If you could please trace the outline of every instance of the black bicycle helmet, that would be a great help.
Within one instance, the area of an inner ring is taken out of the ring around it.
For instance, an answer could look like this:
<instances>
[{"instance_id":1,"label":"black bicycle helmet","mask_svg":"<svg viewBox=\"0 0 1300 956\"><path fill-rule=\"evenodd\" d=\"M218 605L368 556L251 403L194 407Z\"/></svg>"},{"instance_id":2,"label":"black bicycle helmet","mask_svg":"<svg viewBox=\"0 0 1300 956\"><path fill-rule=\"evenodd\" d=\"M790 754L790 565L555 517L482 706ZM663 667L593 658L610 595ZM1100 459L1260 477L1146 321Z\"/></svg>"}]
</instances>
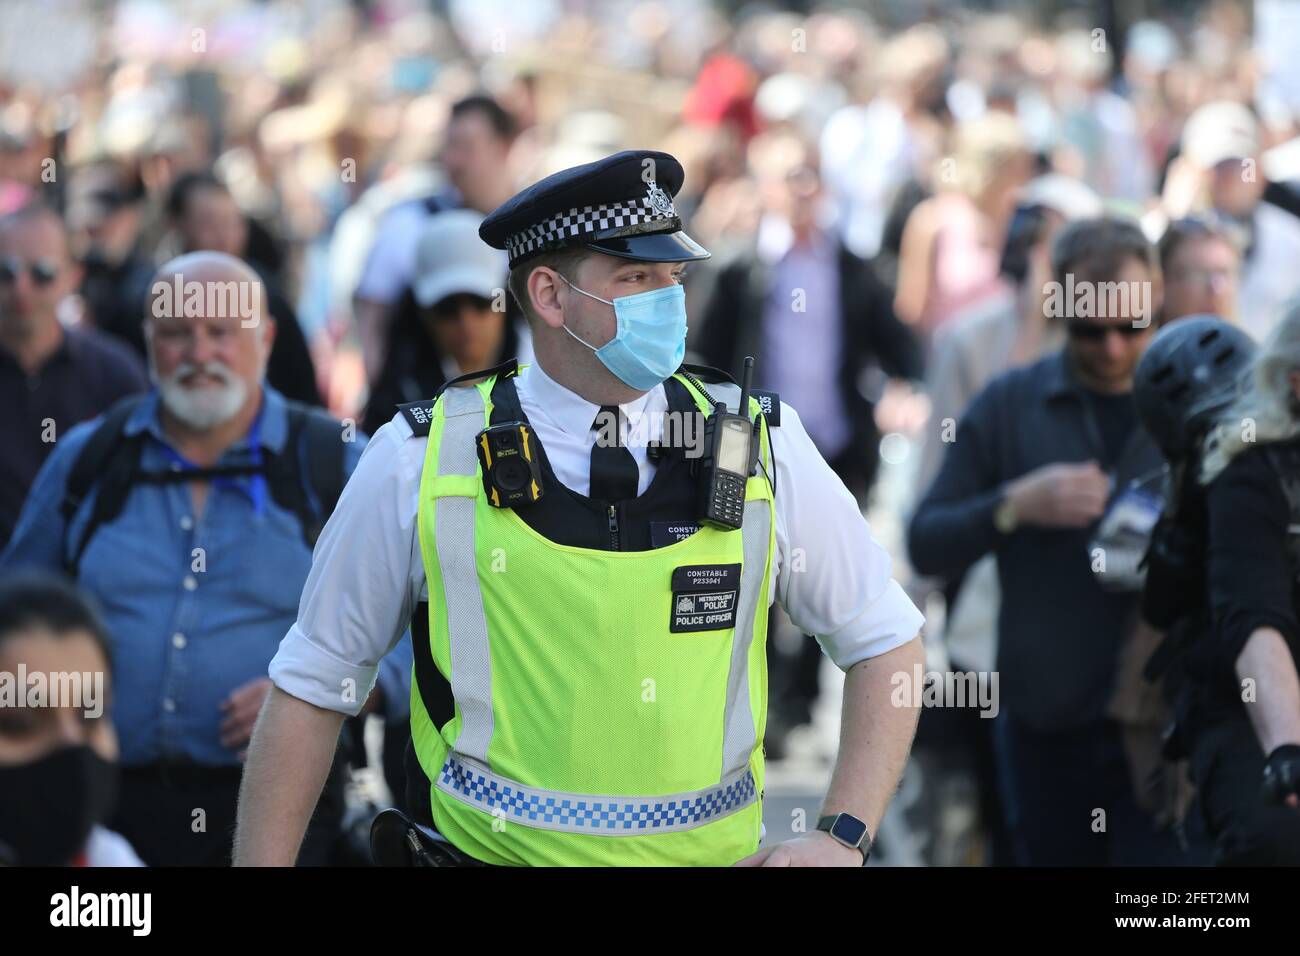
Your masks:
<instances>
[{"instance_id":1,"label":"black bicycle helmet","mask_svg":"<svg viewBox=\"0 0 1300 956\"><path fill-rule=\"evenodd\" d=\"M1176 320L1160 330L1148 346L1137 367L1134 379L1134 396L1139 419L1170 461L1186 455L1201 436L1213 415L1225 407L1235 395L1239 379L1251 361L1256 347L1254 340L1240 328L1214 315L1199 315Z\"/></svg>"}]
</instances>

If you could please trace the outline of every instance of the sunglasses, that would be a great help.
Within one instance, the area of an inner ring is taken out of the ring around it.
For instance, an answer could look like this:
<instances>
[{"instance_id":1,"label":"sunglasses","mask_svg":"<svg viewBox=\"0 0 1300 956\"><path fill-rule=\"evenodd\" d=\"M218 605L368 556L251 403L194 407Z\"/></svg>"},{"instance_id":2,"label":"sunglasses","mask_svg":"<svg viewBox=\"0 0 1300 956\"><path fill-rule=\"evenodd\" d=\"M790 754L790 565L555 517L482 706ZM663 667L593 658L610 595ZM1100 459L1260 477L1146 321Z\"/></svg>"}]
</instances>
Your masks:
<instances>
[{"instance_id":1,"label":"sunglasses","mask_svg":"<svg viewBox=\"0 0 1300 956\"><path fill-rule=\"evenodd\" d=\"M1214 285L1224 285L1236 283L1238 276L1237 270L1211 269L1186 269L1167 274L1170 280L1186 282L1191 285L1206 287Z\"/></svg>"},{"instance_id":2,"label":"sunglasses","mask_svg":"<svg viewBox=\"0 0 1300 956\"><path fill-rule=\"evenodd\" d=\"M50 259L36 259L27 264L18 256L0 257L0 282L7 284L14 283L25 268L34 284L41 287L47 286L56 280L59 274L58 266Z\"/></svg>"},{"instance_id":3,"label":"sunglasses","mask_svg":"<svg viewBox=\"0 0 1300 956\"><path fill-rule=\"evenodd\" d=\"M1118 323L1104 323L1087 320L1072 320L1067 323L1067 331L1070 336L1077 339L1096 342L1101 340L1110 332L1115 332L1126 338L1131 338L1142 334L1150 330L1150 325L1136 326L1130 322Z\"/></svg>"}]
</instances>

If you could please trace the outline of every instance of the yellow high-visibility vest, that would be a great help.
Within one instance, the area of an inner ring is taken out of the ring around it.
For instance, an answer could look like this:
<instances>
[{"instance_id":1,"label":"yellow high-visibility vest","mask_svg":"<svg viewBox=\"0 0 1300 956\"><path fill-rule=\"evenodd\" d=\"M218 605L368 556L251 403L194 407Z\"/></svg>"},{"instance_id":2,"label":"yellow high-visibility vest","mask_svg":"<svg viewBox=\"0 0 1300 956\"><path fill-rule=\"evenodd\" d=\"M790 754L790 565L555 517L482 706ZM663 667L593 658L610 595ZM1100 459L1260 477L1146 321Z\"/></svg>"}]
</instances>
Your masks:
<instances>
[{"instance_id":1,"label":"yellow high-visibility vest","mask_svg":"<svg viewBox=\"0 0 1300 956\"><path fill-rule=\"evenodd\" d=\"M490 420L495 375L474 386L449 388L434 404L419 495L418 534L428 587L430 653L455 696L454 718L436 727L413 679L411 721L414 750L429 783L434 826L461 850L487 863L510 865L727 865L755 851L759 844L764 770L762 744L767 709L766 636L775 524L767 421L760 429L760 471L748 479L742 529L726 531L706 526L676 543L646 551L603 551L558 544L537 533L512 510L492 507L487 501L473 441ZM736 407L739 388L712 384L707 397L679 374L704 415L712 411L710 397Z\"/></svg>"}]
</instances>

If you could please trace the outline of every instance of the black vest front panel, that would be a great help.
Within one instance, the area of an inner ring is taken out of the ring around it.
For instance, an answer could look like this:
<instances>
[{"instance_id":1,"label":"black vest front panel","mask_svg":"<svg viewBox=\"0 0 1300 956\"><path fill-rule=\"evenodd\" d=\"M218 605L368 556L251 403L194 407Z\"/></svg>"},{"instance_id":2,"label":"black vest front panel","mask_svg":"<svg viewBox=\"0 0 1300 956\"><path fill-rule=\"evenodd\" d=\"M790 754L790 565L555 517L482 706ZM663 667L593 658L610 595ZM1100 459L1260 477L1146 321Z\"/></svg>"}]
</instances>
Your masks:
<instances>
[{"instance_id":1,"label":"black vest front panel","mask_svg":"<svg viewBox=\"0 0 1300 956\"><path fill-rule=\"evenodd\" d=\"M550 465L543 442L538 441L545 491L538 501L515 510L522 520L541 535L558 544L596 550L615 550L615 536L618 550L641 551L673 543L681 529L699 527L697 486L684 447L663 447L654 478L645 492L636 498L613 504L618 535L611 534L610 502L579 495L561 483ZM491 421L493 425L514 421L528 422L517 396L512 376L501 376L493 386ZM687 387L672 377L664 382L669 411L685 414L700 412Z\"/></svg>"}]
</instances>

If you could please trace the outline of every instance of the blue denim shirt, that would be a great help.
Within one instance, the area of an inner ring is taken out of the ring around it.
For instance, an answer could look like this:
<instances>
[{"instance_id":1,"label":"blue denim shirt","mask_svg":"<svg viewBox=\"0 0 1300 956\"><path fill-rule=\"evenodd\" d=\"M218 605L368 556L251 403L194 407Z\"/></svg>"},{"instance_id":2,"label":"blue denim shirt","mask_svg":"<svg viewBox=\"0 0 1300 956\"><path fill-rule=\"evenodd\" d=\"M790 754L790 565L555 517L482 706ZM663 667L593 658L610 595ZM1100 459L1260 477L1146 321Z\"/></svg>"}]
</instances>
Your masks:
<instances>
[{"instance_id":1,"label":"blue denim shirt","mask_svg":"<svg viewBox=\"0 0 1300 956\"><path fill-rule=\"evenodd\" d=\"M117 519L99 527L82 557L78 584L99 603L111 637L114 660L113 715L124 765L141 765L165 759L188 759L207 765L238 765L237 751L220 744L221 704L236 688L267 674L268 664L294 620L312 558L297 517L274 502L261 475L213 480L202 513L196 520L187 483L135 485ZM69 523L59 512L70 469L98 424L98 419L77 426L61 439L36 478L11 541L0 560L0 570L37 567L59 572L87 521L96 496L93 488ZM126 434L148 433L140 465L149 471L171 468L178 458L161 429L156 392L149 395L126 422ZM288 437L286 400L268 385L254 430L263 448L280 453ZM405 702L409 696L409 641L407 637L379 672L387 700ZM222 456L218 465L246 464L256 454L245 437ZM345 446L345 469L350 477L366 442L361 434Z\"/></svg>"}]
</instances>

